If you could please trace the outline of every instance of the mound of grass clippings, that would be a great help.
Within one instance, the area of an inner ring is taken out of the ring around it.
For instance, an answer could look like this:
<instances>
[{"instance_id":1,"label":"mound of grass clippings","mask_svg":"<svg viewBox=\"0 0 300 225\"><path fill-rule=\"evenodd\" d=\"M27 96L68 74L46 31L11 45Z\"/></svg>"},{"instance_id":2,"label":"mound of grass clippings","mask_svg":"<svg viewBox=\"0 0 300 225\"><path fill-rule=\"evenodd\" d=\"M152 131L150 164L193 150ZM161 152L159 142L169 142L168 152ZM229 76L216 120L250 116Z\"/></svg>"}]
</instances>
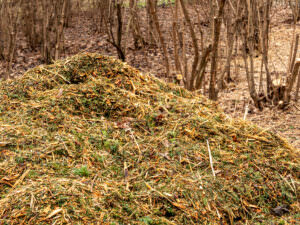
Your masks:
<instances>
[{"instance_id":1,"label":"mound of grass clippings","mask_svg":"<svg viewBox=\"0 0 300 225\"><path fill-rule=\"evenodd\" d=\"M0 224L222 224L264 224L295 223L299 218L299 152L288 144L285 140L251 123L241 120L234 120L225 115L215 104L204 97L187 91L177 86L165 83L149 75L140 74L137 70L115 59L95 54L79 54L47 66L39 66L27 72L19 79L0 82ZM212 165L210 162L209 148L211 152Z\"/></svg>"}]
</instances>

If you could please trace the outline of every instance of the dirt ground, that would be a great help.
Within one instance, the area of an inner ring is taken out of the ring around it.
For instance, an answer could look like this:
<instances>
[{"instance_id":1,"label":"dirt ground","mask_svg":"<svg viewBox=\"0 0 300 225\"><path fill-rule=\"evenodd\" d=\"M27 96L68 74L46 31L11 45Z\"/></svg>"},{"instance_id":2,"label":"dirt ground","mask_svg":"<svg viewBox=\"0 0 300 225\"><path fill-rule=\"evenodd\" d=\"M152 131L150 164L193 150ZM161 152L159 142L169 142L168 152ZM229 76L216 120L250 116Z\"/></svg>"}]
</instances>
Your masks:
<instances>
[{"instance_id":1,"label":"dirt ground","mask_svg":"<svg viewBox=\"0 0 300 225\"><path fill-rule=\"evenodd\" d=\"M246 108L248 108L247 119L288 139L296 148L300 149L300 102L294 103L285 111L267 108L260 112L251 105L248 105L250 101L247 84L243 70L243 62L238 56L236 59L239 70L237 74L233 71L233 78L235 78L235 82L230 84L227 89L219 93L219 104L231 117L244 117ZM63 57L81 52L96 52L107 55L117 56L116 52L112 46L107 42L105 34L98 34L94 32L92 20L83 12L79 17L74 18L70 27L65 30L65 47ZM291 16L289 9L276 9L273 20L271 32L269 57L271 72L275 71L281 74L285 73L287 65L291 41L293 34L293 28L290 21ZM143 72L149 72L159 77L164 77L164 72L163 58L159 47L148 47L138 50L133 49L133 44L128 42L127 57L127 63L139 69ZM26 45L25 41L20 38L16 61L13 66L13 74L15 77L20 76L26 70L42 63L39 52L32 52ZM171 19L165 19L172 15L168 8L160 8L165 13L159 13L161 26L168 43L168 51L172 58L173 48L170 36ZM261 57L255 58L255 70L260 72L260 67ZM140 12L141 23L146 23L146 19L145 12ZM193 58L191 45L189 45L187 52L189 58ZM296 32L300 34L300 22L296 27ZM0 62L0 73L4 66ZM222 62L220 66L222 70Z\"/></svg>"},{"instance_id":2,"label":"dirt ground","mask_svg":"<svg viewBox=\"0 0 300 225\"><path fill-rule=\"evenodd\" d=\"M298 103L293 102L293 104L285 111L279 110L275 108L272 109L266 108L261 112L250 105L249 108L249 112L247 115L247 119L286 138L298 149L300 149L300 102L298 99ZM283 21L272 27L270 41L270 50L269 54L270 60L270 69L279 73L280 74L285 74L286 70L290 48L291 40L293 36L293 29L291 25L287 24ZM223 109L233 117L244 117L245 113L245 109L250 99L246 80L242 78L237 84L237 85L224 91L220 95L219 101ZM261 57L257 57L255 63L255 67L259 72ZM300 25L298 22L296 32L300 34Z\"/></svg>"}]
</instances>

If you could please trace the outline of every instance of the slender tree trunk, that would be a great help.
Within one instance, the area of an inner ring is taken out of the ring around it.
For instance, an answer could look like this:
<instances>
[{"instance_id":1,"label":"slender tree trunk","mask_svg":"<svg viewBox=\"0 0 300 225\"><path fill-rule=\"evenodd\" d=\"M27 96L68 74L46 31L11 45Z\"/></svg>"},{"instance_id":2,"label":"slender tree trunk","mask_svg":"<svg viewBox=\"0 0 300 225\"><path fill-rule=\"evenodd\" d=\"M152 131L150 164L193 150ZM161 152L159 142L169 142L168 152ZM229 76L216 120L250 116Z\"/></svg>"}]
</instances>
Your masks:
<instances>
[{"instance_id":1,"label":"slender tree trunk","mask_svg":"<svg viewBox=\"0 0 300 225\"><path fill-rule=\"evenodd\" d=\"M65 14L66 10L67 0L63 0L62 5L62 6L58 8L61 9L61 12L58 12L58 14L60 17L57 24L58 25L56 29L56 36L55 53L55 59L56 61L59 57L61 48L61 42L63 38L63 32L65 21Z\"/></svg>"},{"instance_id":2,"label":"slender tree trunk","mask_svg":"<svg viewBox=\"0 0 300 225\"><path fill-rule=\"evenodd\" d=\"M181 64L179 58L178 46L177 33L177 32L179 28L177 23L178 21L178 8L179 0L176 0L175 3L175 8L172 12L173 21L172 26L172 36L174 47L174 56L176 72L181 72L182 75L182 71ZM175 9L175 13L174 11Z\"/></svg>"},{"instance_id":3,"label":"slender tree trunk","mask_svg":"<svg viewBox=\"0 0 300 225\"><path fill-rule=\"evenodd\" d=\"M150 9L151 16L154 22L156 30L159 36L160 42L161 47L163 51L165 67L166 69L166 77L169 77L170 73L169 62L168 54L166 45L165 40L162 33L161 32L160 26L156 10L156 8L153 1L148 1L148 2Z\"/></svg>"},{"instance_id":4,"label":"slender tree trunk","mask_svg":"<svg viewBox=\"0 0 300 225\"><path fill-rule=\"evenodd\" d=\"M262 106L257 94L255 86L254 75L254 65L253 60L254 42L255 42L254 35L254 30L253 13L253 9L250 0L246 0L245 8L246 7L247 7L247 11L248 25L244 28L243 33L244 31L243 53L243 57L245 65L246 74L249 92L251 97L254 102L255 106L261 110L262 110ZM248 56L248 52L249 50L250 70L249 72Z\"/></svg>"},{"instance_id":5,"label":"slender tree trunk","mask_svg":"<svg viewBox=\"0 0 300 225\"><path fill-rule=\"evenodd\" d=\"M184 0L180 0L181 5L184 16L189 28L192 40L194 52L194 58L192 68L191 77L188 82L188 88L189 90L193 90L194 89L194 85L196 73L196 71L199 59L199 49L195 32L190 18L187 10L185 4Z\"/></svg>"},{"instance_id":6,"label":"slender tree trunk","mask_svg":"<svg viewBox=\"0 0 300 225\"><path fill-rule=\"evenodd\" d=\"M216 18L214 18L213 23L214 23L213 36L213 45L212 49L211 66L210 84L209 89L209 98L213 100L217 100L218 96L218 94L216 88L216 81L218 62L218 48L219 44L220 32L222 20L222 14L223 16L225 1L227 0L221 0L219 4L218 14Z\"/></svg>"}]
</instances>

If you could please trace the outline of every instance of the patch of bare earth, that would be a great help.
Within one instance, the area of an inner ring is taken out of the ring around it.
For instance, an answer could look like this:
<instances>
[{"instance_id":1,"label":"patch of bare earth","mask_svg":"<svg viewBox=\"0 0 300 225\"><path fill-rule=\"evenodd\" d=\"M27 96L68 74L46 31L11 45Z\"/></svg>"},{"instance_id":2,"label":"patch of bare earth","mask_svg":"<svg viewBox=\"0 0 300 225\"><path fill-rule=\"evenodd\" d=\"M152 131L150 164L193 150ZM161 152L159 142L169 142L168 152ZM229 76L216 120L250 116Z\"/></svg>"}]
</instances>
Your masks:
<instances>
[{"instance_id":1,"label":"patch of bare earth","mask_svg":"<svg viewBox=\"0 0 300 225\"><path fill-rule=\"evenodd\" d=\"M276 107L271 109L266 107L262 112L249 105L248 108L248 112L246 116L247 119L255 123L284 137L298 149L300 149L300 102L298 99L298 103L293 102L293 103L286 111L278 110ZM269 66L271 71L275 71L282 76L283 81L286 77L287 66L291 42L293 35L293 30L292 25L281 22L272 28L270 39L270 47L269 54L270 64ZM242 72L239 75L240 81L237 85L233 85L219 95L219 101L222 108L233 117L244 117L247 106L250 100L247 83ZM259 76L261 57L255 58L255 70ZM298 23L296 27L296 33L300 33L300 24ZM243 61L238 59L238 63L242 68Z\"/></svg>"}]
</instances>

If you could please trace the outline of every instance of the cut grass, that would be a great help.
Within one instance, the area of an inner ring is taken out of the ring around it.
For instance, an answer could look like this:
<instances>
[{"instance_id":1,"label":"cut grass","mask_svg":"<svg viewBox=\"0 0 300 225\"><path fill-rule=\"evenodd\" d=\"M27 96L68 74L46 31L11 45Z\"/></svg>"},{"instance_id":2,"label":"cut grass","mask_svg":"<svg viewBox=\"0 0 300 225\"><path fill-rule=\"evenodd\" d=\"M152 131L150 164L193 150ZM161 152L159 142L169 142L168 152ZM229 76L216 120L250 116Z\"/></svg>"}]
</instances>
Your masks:
<instances>
[{"instance_id":1,"label":"cut grass","mask_svg":"<svg viewBox=\"0 0 300 225\"><path fill-rule=\"evenodd\" d=\"M245 224L296 223L298 215L299 152L289 145L285 140L246 121L229 118L212 102L200 95L196 95L172 84L167 84L149 75L140 74L137 70L115 59L95 54L79 54L47 66L39 66L27 72L19 79L0 82L0 160L0 224L51 224L55 223L84 224L102 223L111 224L192 224L207 223L216 224L225 223ZM273 217L270 209L284 204L289 207L290 214L282 218ZM212 173L207 146L209 140L213 165L216 177Z\"/></svg>"}]
</instances>

